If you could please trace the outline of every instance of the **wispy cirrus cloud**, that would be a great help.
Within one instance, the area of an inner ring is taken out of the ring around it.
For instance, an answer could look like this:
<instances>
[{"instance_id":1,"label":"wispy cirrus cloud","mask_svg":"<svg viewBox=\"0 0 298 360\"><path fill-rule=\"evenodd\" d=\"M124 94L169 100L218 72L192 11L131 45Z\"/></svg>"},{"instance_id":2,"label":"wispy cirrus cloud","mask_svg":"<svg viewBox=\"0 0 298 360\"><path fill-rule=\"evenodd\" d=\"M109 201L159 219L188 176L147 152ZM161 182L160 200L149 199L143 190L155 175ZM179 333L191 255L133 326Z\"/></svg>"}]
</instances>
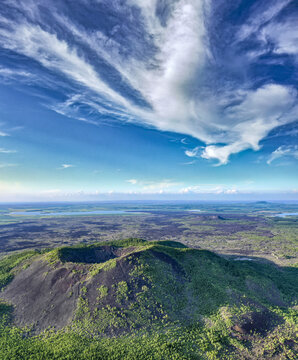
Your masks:
<instances>
[{"instance_id":1,"label":"wispy cirrus cloud","mask_svg":"<svg viewBox=\"0 0 298 360\"><path fill-rule=\"evenodd\" d=\"M75 49L70 46L66 41L58 39L57 35L44 31L40 26L24 22L8 29L1 29L0 33L2 36L2 45L6 48L23 54L36 60L41 63L44 67L55 70L72 80L88 88L110 100L123 105L127 105L127 101L103 82L93 67L80 56Z\"/></svg>"},{"instance_id":2,"label":"wispy cirrus cloud","mask_svg":"<svg viewBox=\"0 0 298 360\"><path fill-rule=\"evenodd\" d=\"M145 180L133 179L130 179L125 181L131 184L131 185L138 186L140 192L158 192L177 187L177 186L181 185L181 183L168 179L164 179L159 181Z\"/></svg>"},{"instance_id":3,"label":"wispy cirrus cloud","mask_svg":"<svg viewBox=\"0 0 298 360\"><path fill-rule=\"evenodd\" d=\"M296 17L290 17L285 21L280 21L271 23L264 27L260 33L260 38L266 43L270 43L274 45L273 52L280 55L285 54L295 56L296 60L298 60L298 26Z\"/></svg>"},{"instance_id":4,"label":"wispy cirrus cloud","mask_svg":"<svg viewBox=\"0 0 298 360\"><path fill-rule=\"evenodd\" d=\"M133 185L135 185L139 182L138 181L137 179L130 179L125 181L127 181L127 182Z\"/></svg>"},{"instance_id":5,"label":"wispy cirrus cloud","mask_svg":"<svg viewBox=\"0 0 298 360\"><path fill-rule=\"evenodd\" d=\"M75 165L71 164L63 164L59 167L57 168L60 169L62 170L75 167Z\"/></svg>"},{"instance_id":6,"label":"wispy cirrus cloud","mask_svg":"<svg viewBox=\"0 0 298 360\"><path fill-rule=\"evenodd\" d=\"M145 182L141 185L143 185L142 190L151 192L154 191L162 191L175 187L182 184L179 182L177 182L167 179L160 181L151 181Z\"/></svg>"},{"instance_id":7,"label":"wispy cirrus cloud","mask_svg":"<svg viewBox=\"0 0 298 360\"><path fill-rule=\"evenodd\" d=\"M199 151L199 150L203 148L201 147L196 147L190 150L185 150L185 155L189 157L198 157Z\"/></svg>"},{"instance_id":8,"label":"wispy cirrus cloud","mask_svg":"<svg viewBox=\"0 0 298 360\"><path fill-rule=\"evenodd\" d=\"M11 153L15 153L18 151L14 150L11 150L3 148L0 148L0 153L10 154Z\"/></svg>"},{"instance_id":9,"label":"wispy cirrus cloud","mask_svg":"<svg viewBox=\"0 0 298 360\"><path fill-rule=\"evenodd\" d=\"M196 160L192 160L192 161L182 163L182 165L192 165L196 163Z\"/></svg>"},{"instance_id":10,"label":"wispy cirrus cloud","mask_svg":"<svg viewBox=\"0 0 298 360\"><path fill-rule=\"evenodd\" d=\"M18 166L18 164L12 163L0 163L0 168L5 168L14 167Z\"/></svg>"},{"instance_id":11,"label":"wispy cirrus cloud","mask_svg":"<svg viewBox=\"0 0 298 360\"><path fill-rule=\"evenodd\" d=\"M28 72L17 69L9 68L0 67L0 77L7 78L24 77L28 77L32 75Z\"/></svg>"},{"instance_id":12,"label":"wispy cirrus cloud","mask_svg":"<svg viewBox=\"0 0 298 360\"><path fill-rule=\"evenodd\" d=\"M0 122L0 126L1 128L0 133L0 137L9 137L10 135L8 131L7 130L7 126L4 122Z\"/></svg>"},{"instance_id":13,"label":"wispy cirrus cloud","mask_svg":"<svg viewBox=\"0 0 298 360\"><path fill-rule=\"evenodd\" d=\"M288 146L284 146L284 145L279 147L274 151L272 152L267 161L268 166L269 165L274 161L281 158L293 158L297 160L298 160L298 146L296 145Z\"/></svg>"},{"instance_id":14,"label":"wispy cirrus cloud","mask_svg":"<svg viewBox=\"0 0 298 360\"><path fill-rule=\"evenodd\" d=\"M288 81L280 82L272 66L278 61L280 66L287 66L280 55L286 55L295 72L297 49L296 25L293 14L279 18L290 4L290 0L259 1L249 5L240 1L239 6L247 6L247 16L240 25L230 23L223 12L222 18L214 9L215 5L211 0L141 1L129 0L125 2L109 1L76 3L71 8L56 1L45 3L38 0L30 3L21 1L4 1L11 11L2 13L0 20L0 45L8 51L36 62L68 86L64 101L55 102L51 107L55 112L95 125L100 121L112 120L137 123L141 125L191 136L206 144L204 149L198 147L185 151L186 156L218 161L217 165L227 164L232 155L248 149L257 151L261 148L260 143L272 130L297 120L297 92L292 78L288 75ZM32 73L18 68L19 75L27 76ZM256 71L259 66L266 67L266 71ZM8 75L11 70L3 69L2 73ZM238 6L224 3L221 8L232 6ZM270 55L270 61L262 58ZM98 22L98 17L107 20ZM89 23L85 20L88 14ZM51 87L56 83L52 80Z\"/></svg>"},{"instance_id":15,"label":"wispy cirrus cloud","mask_svg":"<svg viewBox=\"0 0 298 360\"><path fill-rule=\"evenodd\" d=\"M179 193L184 194L227 194L232 195L240 192L242 191L238 189L234 186L221 185L211 184L202 184L198 185L193 185L182 188L179 191Z\"/></svg>"},{"instance_id":16,"label":"wispy cirrus cloud","mask_svg":"<svg viewBox=\"0 0 298 360\"><path fill-rule=\"evenodd\" d=\"M292 0L280 0L269 2L269 7L267 2L263 1L259 1L255 3L252 10L250 15L245 24L243 24L237 34L237 38L242 41L251 36L259 32L262 26L268 23L276 17L288 4L292 2Z\"/></svg>"}]
</instances>

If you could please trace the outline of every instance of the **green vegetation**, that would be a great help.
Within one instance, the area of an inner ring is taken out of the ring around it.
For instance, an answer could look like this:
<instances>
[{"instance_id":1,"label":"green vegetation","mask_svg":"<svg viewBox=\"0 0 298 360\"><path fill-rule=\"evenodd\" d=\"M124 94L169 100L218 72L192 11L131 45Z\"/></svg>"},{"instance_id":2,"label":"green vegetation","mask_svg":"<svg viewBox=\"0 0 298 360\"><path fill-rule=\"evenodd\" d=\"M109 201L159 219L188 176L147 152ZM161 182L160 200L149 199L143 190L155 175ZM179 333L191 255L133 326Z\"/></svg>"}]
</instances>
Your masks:
<instances>
[{"instance_id":1,"label":"green vegetation","mask_svg":"<svg viewBox=\"0 0 298 360\"><path fill-rule=\"evenodd\" d=\"M74 320L58 331L50 328L36 333L33 327L19 328L13 324L12 306L6 302L0 302L0 359L179 359L271 359L275 357L295 360L297 345L295 334L297 330L298 269L294 267L279 268L273 264L254 261L241 261L227 260L209 251L191 249L180 243L169 241L148 242L136 239L127 239L120 242L100 243L55 249L45 254L34 252L21 253L0 260L0 270L4 299L12 277L30 270L30 265L36 259L46 266L50 293L71 283L73 287L67 290L67 299L77 298ZM73 289L79 284L79 294ZM56 275L63 271L63 277ZM32 282L39 280L32 278Z\"/></svg>"},{"instance_id":2,"label":"green vegetation","mask_svg":"<svg viewBox=\"0 0 298 360\"><path fill-rule=\"evenodd\" d=\"M98 290L99 294L99 298L105 298L103 297L107 296L108 292L108 287L105 286L103 285L99 287Z\"/></svg>"},{"instance_id":3,"label":"green vegetation","mask_svg":"<svg viewBox=\"0 0 298 360\"><path fill-rule=\"evenodd\" d=\"M22 264L22 269L25 269L29 264L23 263L27 260L38 254L39 254L39 252L33 251L28 251L12 255L5 258L0 261L0 290L12 280L14 276L14 274L18 269L18 265Z\"/></svg>"},{"instance_id":4,"label":"green vegetation","mask_svg":"<svg viewBox=\"0 0 298 360\"><path fill-rule=\"evenodd\" d=\"M128 285L126 281L120 281L116 286L117 290L116 291L116 297L118 302L121 303L125 300L128 300Z\"/></svg>"}]
</instances>

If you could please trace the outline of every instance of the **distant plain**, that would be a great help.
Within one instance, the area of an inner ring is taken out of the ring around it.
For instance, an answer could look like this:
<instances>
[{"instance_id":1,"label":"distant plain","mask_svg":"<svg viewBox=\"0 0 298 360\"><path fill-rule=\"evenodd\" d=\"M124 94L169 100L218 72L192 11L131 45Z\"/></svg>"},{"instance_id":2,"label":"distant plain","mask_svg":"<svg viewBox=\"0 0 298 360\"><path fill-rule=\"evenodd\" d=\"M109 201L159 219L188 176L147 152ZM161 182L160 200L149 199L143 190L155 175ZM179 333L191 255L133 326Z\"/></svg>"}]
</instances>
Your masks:
<instances>
[{"instance_id":1,"label":"distant plain","mask_svg":"<svg viewBox=\"0 0 298 360\"><path fill-rule=\"evenodd\" d=\"M141 238L149 241L166 240L172 240L181 242L191 247L211 250L226 256L232 256L239 260L247 258L261 258L269 260L281 265L295 265L298 261L297 247L298 231L298 205L294 203L274 203L266 202L244 203L218 203L196 202L192 203L174 202L121 202L117 203L78 203L18 204L0 205L0 256L27 249L41 249L74 244L123 239L129 237Z\"/></svg>"}]
</instances>

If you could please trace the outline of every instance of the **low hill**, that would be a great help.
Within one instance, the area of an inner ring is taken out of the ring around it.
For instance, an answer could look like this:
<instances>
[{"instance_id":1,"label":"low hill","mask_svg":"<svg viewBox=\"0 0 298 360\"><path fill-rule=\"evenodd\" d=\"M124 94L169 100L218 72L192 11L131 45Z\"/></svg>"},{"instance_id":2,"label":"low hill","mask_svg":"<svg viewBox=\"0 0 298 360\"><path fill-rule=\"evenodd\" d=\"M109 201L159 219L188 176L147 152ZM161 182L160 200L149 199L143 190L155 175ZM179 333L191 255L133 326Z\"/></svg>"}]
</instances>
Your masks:
<instances>
[{"instance_id":1,"label":"low hill","mask_svg":"<svg viewBox=\"0 0 298 360\"><path fill-rule=\"evenodd\" d=\"M89 245L59 248L42 252L33 251L11 256L0 261L0 284L2 288L0 308L0 359L9 359L172 359L294 359L297 346L295 335L297 310L296 306L298 291L297 277L298 268L280 268L275 265L258 261L243 261L227 260L209 251L188 248L181 243L168 241L158 242L147 242L136 238L121 241L100 243Z\"/></svg>"}]
</instances>

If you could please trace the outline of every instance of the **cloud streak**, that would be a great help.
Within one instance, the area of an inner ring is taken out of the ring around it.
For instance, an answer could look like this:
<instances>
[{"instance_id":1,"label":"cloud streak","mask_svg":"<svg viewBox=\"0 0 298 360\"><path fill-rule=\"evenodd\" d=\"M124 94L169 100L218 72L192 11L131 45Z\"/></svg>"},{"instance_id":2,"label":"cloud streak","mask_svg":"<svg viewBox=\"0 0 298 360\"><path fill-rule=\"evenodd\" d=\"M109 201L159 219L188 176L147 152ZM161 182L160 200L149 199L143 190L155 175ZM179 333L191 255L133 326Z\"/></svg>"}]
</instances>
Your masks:
<instances>
[{"instance_id":1,"label":"cloud streak","mask_svg":"<svg viewBox=\"0 0 298 360\"><path fill-rule=\"evenodd\" d=\"M282 146L278 147L275 151L272 152L267 161L268 166L269 165L274 161L278 159L286 157L287 158L293 158L297 160L298 160L298 146L296 145L292 146Z\"/></svg>"},{"instance_id":2,"label":"cloud streak","mask_svg":"<svg viewBox=\"0 0 298 360\"><path fill-rule=\"evenodd\" d=\"M70 164L62 164L61 167L57 168L62 170L75 167L74 165Z\"/></svg>"},{"instance_id":3,"label":"cloud streak","mask_svg":"<svg viewBox=\"0 0 298 360\"><path fill-rule=\"evenodd\" d=\"M14 167L18 166L18 164L10 163L0 163L0 168L5 168Z\"/></svg>"},{"instance_id":4,"label":"cloud streak","mask_svg":"<svg viewBox=\"0 0 298 360\"><path fill-rule=\"evenodd\" d=\"M5 148L0 148L0 153L8 154L12 153L16 153L18 151L14 150L4 149Z\"/></svg>"},{"instance_id":5,"label":"cloud streak","mask_svg":"<svg viewBox=\"0 0 298 360\"><path fill-rule=\"evenodd\" d=\"M127 182L134 186L138 186L139 187L141 192L146 192L144 193L151 192L162 192L165 190L181 185L181 183L173 181L169 179L164 179L160 181L141 180L135 179L130 179L125 181Z\"/></svg>"}]
</instances>

